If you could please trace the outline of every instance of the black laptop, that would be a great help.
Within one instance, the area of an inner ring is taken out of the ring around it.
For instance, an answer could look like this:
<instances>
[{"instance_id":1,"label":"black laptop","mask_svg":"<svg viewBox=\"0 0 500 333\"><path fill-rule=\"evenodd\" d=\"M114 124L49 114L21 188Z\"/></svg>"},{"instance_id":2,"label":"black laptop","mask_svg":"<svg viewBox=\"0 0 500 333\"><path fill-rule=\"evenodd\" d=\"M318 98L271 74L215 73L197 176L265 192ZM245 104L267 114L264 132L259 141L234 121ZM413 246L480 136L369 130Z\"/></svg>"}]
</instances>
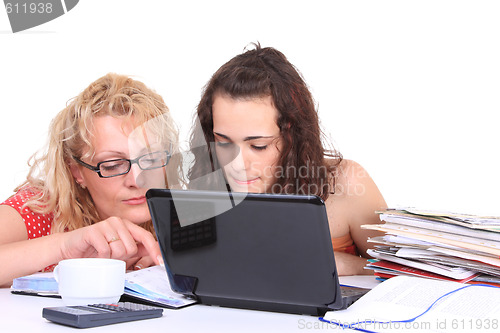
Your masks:
<instances>
[{"instance_id":1,"label":"black laptop","mask_svg":"<svg viewBox=\"0 0 500 333\"><path fill-rule=\"evenodd\" d=\"M196 299L203 304L301 314L322 315L327 311L345 308L362 295L361 290L348 296L342 296L337 273L324 201L316 196L264 194L181 190L151 189L146 195L154 226L161 249L172 290Z\"/></svg>"}]
</instances>

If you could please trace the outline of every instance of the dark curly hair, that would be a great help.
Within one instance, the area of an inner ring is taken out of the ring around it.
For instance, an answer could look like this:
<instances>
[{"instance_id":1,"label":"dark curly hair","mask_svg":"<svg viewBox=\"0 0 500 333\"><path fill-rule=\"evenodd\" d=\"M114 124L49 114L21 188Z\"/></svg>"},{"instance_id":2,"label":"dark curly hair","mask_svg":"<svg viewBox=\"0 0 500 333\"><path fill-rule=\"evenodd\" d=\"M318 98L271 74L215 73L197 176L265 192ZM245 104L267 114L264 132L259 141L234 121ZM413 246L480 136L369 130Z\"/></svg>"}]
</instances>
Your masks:
<instances>
[{"instance_id":1,"label":"dark curly hair","mask_svg":"<svg viewBox=\"0 0 500 333\"><path fill-rule=\"evenodd\" d=\"M190 182L218 170L220 166L215 156L212 143L214 142L212 109L215 96L220 95L228 96L234 99L247 99L271 96L273 103L279 114L277 121L283 144L278 164L283 171L277 179L278 186L272 186L273 190L279 188L280 193L293 194L313 194L319 196L325 200L332 191L335 180L335 171L342 159L342 155L333 149L327 151L322 144L323 133L320 128L318 116L312 96L302 76L280 51L270 47L262 48L257 42L253 48L233 58L217 70L207 84L197 108L197 118L191 136L191 150L195 159L191 168L188 172L188 178Z\"/></svg>"}]
</instances>

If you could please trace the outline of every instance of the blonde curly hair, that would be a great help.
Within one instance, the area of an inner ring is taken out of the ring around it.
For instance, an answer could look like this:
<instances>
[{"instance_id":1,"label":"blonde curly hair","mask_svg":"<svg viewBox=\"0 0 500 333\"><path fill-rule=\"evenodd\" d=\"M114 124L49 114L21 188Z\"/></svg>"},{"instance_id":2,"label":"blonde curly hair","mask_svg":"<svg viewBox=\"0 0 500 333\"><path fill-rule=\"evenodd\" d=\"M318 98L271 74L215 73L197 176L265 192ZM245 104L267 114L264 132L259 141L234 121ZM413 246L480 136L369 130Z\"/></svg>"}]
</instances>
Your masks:
<instances>
[{"instance_id":1,"label":"blonde curly hair","mask_svg":"<svg viewBox=\"0 0 500 333\"><path fill-rule=\"evenodd\" d=\"M128 120L132 118L134 125L143 126L147 123L148 130L152 131L166 147L172 147L172 157L166 168L166 182L170 187L181 183L181 156L178 152L178 132L168 109L161 96L142 83L127 76L110 73L92 83L76 97L52 120L49 130L49 138L47 150L39 158L35 153L30 159L30 169L26 181L15 190L28 186L35 194L24 206L40 214L54 213L54 217L51 232L71 231L100 221L97 211L90 193L76 184L70 169L73 156L82 156L83 151L88 151L85 156L92 155L94 151L90 141L93 118L107 115ZM151 220L142 226L154 233Z\"/></svg>"}]
</instances>

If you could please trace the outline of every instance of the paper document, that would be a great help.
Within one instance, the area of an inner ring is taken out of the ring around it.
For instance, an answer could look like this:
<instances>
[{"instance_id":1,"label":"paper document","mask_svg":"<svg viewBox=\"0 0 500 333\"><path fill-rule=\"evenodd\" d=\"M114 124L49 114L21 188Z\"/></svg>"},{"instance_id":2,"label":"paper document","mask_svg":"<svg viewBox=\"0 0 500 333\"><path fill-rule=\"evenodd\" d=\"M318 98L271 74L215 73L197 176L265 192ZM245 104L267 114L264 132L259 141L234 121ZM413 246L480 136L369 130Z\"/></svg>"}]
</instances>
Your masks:
<instances>
[{"instance_id":1,"label":"paper document","mask_svg":"<svg viewBox=\"0 0 500 333\"><path fill-rule=\"evenodd\" d=\"M153 305L171 308L180 308L197 302L196 300L185 297L172 291L170 285L165 269L160 266L154 266L140 270L127 272L125 278L125 287L124 294L132 298L147 302ZM11 293L24 294L28 294L38 296L58 296L58 284L52 272L48 273L38 273L14 279L11 289Z\"/></svg>"},{"instance_id":2,"label":"paper document","mask_svg":"<svg viewBox=\"0 0 500 333\"><path fill-rule=\"evenodd\" d=\"M197 302L196 300L185 297L172 291L170 285L165 269L159 265L131 272L126 274L125 295L131 296L143 300L147 301L153 304L175 308L183 307Z\"/></svg>"},{"instance_id":3,"label":"paper document","mask_svg":"<svg viewBox=\"0 0 500 333\"><path fill-rule=\"evenodd\" d=\"M398 276L381 283L345 310L327 312L323 319L349 327L353 327L378 332L474 332L478 331L493 332L499 330L492 325L500 324L500 288L488 287L473 285L444 297L439 301L426 313L413 322L399 323L394 321L410 319L424 312L439 298L449 292L466 286L460 283L405 276ZM353 323L368 320L372 323L363 322L354 326ZM331 323L333 329L338 327Z\"/></svg>"}]
</instances>

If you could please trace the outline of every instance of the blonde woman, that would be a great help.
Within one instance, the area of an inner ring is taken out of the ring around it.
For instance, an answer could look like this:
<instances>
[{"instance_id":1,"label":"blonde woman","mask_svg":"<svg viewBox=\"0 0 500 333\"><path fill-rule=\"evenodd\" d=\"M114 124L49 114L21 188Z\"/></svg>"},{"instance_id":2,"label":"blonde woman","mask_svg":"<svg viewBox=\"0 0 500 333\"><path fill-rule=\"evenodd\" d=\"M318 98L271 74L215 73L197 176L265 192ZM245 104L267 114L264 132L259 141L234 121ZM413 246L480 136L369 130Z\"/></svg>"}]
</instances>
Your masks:
<instances>
[{"instance_id":1,"label":"blonde woman","mask_svg":"<svg viewBox=\"0 0 500 333\"><path fill-rule=\"evenodd\" d=\"M82 257L102 257L126 260L128 268L138 269L156 264L161 260L160 251L154 236L145 194L149 187L166 187L178 182L180 163L176 155L178 136L167 107L161 97L142 83L122 75L109 74L92 83L53 119L49 132L48 150L40 157L33 156L33 163L25 183L17 188L15 194L0 205L0 286L7 286L14 278L39 271L50 270L62 259Z\"/></svg>"}]
</instances>

